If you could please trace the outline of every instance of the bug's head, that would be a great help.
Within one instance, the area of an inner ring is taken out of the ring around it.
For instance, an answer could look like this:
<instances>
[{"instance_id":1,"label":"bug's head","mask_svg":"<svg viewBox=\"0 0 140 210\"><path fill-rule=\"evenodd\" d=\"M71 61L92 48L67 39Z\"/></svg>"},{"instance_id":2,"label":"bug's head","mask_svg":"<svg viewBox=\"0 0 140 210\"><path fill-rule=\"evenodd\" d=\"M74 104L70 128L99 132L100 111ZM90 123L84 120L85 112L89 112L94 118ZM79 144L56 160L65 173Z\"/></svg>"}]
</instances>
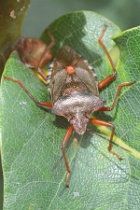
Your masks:
<instances>
[{"instance_id":1,"label":"bug's head","mask_svg":"<svg viewBox=\"0 0 140 210\"><path fill-rule=\"evenodd\" d=\"M69 122L73 127L77 134L78 133L80 135L84 134L86 130L88 122L89 122L89 118L84 114L86 113L81 112L77 112L75 113L74 113L72 117L69 121Z\"/></svg>"}]
</instances>

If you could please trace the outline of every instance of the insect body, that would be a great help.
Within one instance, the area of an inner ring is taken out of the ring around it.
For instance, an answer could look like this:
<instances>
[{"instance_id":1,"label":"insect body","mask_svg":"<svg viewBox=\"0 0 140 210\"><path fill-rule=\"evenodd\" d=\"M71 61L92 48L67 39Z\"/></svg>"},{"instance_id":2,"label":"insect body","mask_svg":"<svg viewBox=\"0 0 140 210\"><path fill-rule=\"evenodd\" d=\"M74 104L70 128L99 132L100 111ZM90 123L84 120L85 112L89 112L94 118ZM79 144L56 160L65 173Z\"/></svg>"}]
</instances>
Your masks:
<instances>
[{"instance_id":1,"label":"insect body","mask_svg":"<svg viewBox=\"0 0 140 210\"><path fill-rule=\"evenodd\" d=\"M98 83L95 74L93 70L83 58L72 49L67 46L62 47L59 51L51 67L51 75L49 75L49 86L51 98L52 102L41 102L35 99L22 83L22 82L14 78L6 77L4 78L14 82L18 83L36 104L40 106L44 106L52 109L52 112L56 115L65 117L69 121L70 125L67 130L61 145L62 152L65 163L67 173L66 180L66 186L69 187L70 167L66 155L65 146L73 130L81 135L86 131L87 125L88 123L110 127L112 129L108 149L108 151L121 160L120 156L112 150L112 144L114 132L115 128L113 124L106 122L102 120L91 117L91 114L97 111L111 111L114 107L116 103L119 93L122 87L127 86L134 84L134 82L126 82L119 85L113 102L111 107L106 107L104 102L100 99L99 93L100 89L104 87L114 80L116 77L117 72L112 60L107 49L102 41L102 38L108 26L104 26L99 38L98 41L101 46L105 52L109 60L114 72L102 81ZM47 79L41 70L38 66L38 72L42 77Z\"/></svg>"},{"instance_id":2,"label":"insect body","mask_svg":"<svg viewBox=\"0 0 140 210\"><path fill-rule=\"evenodd\" d=\"M50 85L52 104L53 104L52 111L54 114L65 117L73 127L76 132L81 135L86 131L87 124L89 121L89 116L95 111L102 107L104 103L102 101L99 96L98 87L96 76L91 69L87 62L72 49L67 46L63 46L60 50L58 54L53 63L51 79Z\"/></svg>"}]
</instances>

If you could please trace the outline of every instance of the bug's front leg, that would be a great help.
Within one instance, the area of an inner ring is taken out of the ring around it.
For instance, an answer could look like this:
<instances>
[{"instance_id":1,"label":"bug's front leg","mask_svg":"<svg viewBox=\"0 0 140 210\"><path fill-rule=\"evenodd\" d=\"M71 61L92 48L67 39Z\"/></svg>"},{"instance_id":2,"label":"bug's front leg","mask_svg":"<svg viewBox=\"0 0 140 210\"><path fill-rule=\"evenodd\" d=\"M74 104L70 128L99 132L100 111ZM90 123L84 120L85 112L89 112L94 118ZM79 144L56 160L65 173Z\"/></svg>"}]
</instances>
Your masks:
<instances>
[{"instance_id":1,"label":"bug's front leg","mask_svg":"<svg viewBox=\"0 0 140 210\"><path fill-rule=\"evenodd\" d=\"M70 168L66 155L65 146L73 130L73 129L72 125L70 125L67 130L62 143L61 147L64 160L66 168L67 173L66 178L66 187L69 187L70 171L71 171Z\"/></svg>"},{"instance_id":2,"label":"bug's front leg","mask_svg":"<svg viewBox=\"0 0 140 210\"><path fill-rule=\"evenodd\" d=\"M120 160L122 160L122 159L117 153L112 150L113 144L113 139L115 128L116 127L112 124L98 119L92 119L91 117L90 122L90 123L99 125L103 126L110 127L112 130L109 142L108 151L114 155Z\"/></svg>"},{"instance_id":3,"label":"bug's front leg","mask_svg":"<svg viewBox=\"0 0 140 210\"><path fill-rule=\"evenodd\" d=\"M42 102L37 100L27 89L21 81L14 78L9 77L5 76L4 75L4 79L9 80L18 84L27 94L37 105L44 107L51 108L52 107L52 103L50 102Z\"/></svg>"}]
</instances>

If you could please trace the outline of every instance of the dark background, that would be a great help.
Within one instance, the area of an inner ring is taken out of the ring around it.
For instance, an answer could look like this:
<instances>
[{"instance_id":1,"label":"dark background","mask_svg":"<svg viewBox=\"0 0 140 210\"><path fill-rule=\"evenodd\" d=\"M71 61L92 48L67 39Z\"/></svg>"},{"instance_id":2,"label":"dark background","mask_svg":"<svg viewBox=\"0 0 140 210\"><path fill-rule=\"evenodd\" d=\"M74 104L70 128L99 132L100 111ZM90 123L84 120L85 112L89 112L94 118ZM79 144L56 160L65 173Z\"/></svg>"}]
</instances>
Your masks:
<instances>
[{"instance_id":1,"label":"dark background","mask_svg":"<svg viewBox=\"0 0 140 210\"><path fill-rule=\"evenodd\" d=\"M69 12L77 10L90 10L100 14L111 20L123 30L131 28L139 25L140 23L140 0L85 0L40 0L33 0L28 11L24 21L22 34L26 36L33 37L39 37L43 30L54 20L60 16L61 16Z\"/></svg>"}]
</instances>

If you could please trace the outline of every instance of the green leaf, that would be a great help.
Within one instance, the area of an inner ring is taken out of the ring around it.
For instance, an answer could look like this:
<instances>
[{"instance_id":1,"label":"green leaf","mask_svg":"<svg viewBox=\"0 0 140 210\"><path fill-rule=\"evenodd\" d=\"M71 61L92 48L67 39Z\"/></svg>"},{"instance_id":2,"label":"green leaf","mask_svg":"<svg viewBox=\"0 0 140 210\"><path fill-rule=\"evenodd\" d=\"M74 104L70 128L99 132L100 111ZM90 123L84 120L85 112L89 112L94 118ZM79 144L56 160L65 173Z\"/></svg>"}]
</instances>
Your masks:
<instances>
[{"instance_id":1,"label":"green leaf","mask_svg":"<svg viewBox=\"0 0 140 210\"><path fill-rule=\"evenodd\" d=\"M125 112L127 114L126 118L122 118L121 122L124 125L124 130L122 129L119 135L123 136L123 138L127 143L130 146L140 151L139 148L139 132L140 126L139 119L139 108L140 100L139 102L140 91L139 87L140 79L139 81L140 71L140 62L139 58L140 54L139 44L140 32L140 27L135 27L137 28L134 28L124 32L113 38L120 50L120 62L118 68L118 81L136 81L136 83L132 89L130 88L131 89L126 96L126 103L123 103L122 108L122 112ZM122 125L119 126L119 122L120 120L118 118L118 125L120 128L121 126ZM124 134L125 129L126 132Z\"/></svg>"},{"instance_id":2,"label":"green leaf","mask_svg":"<svg viewBox=\"0 0 140 210\"><path fill-rule=\"evenodd\" d=\"M5 184L4 197L4 209L18 210L21 209L90 209L102 209L106 210L111 209L139 209L140 181L139 179L140 175L139 169L140 165L139 157L140 145L138 136L139 130L140 115L139 106L139 81L134 85L130 87L125 87L120 94L120 99L115 109L110 113L101 113L95 116L107 121L110 121L116 125L115 140L120 146L124 143L129 146L130 152L125 151L121 148L114 146L113 148L123 159L121 162L107 151L108 143L103 137L109 138L108 130L99 127L89 126L89 129L99 134L102 133L102 137L88 131L81 137L75 135L71 139L71 144L67 152L67 156L70 164L71 170L70 189L65 188L65 167L64 162L61 158L61 143L68 125L65 119L61 117L57 117L35 105L33 101L26 94L21 87L11 81L3 80L2 85L2 94L1 99L2 107L2 160ZM100 81L113 72L103 51L97 41L104 25L107 24L108 28L103 39L107 48L111 50L111 54L118 67L118 77L114 82L101 92L102 99L107 101L107 105L111 105L118 84L127 81L133 81L139 79L139 54L137 41L140 33L138 29L132 30L135 35L135 40L131 36L131 32L121 33L118 27L106 19L92 12L87 12L81 11L68 14L58 19L49 26L49 30L55 38L56 42L53 52L54 57L60 47L66 44L71 46L92 64ZM48 101L50 100L47 88L34 74L31 70L27 69L20 61L16 53L13 53L6 65L4 75L19 79L36 98L41 101ZM114 39L119 45L121 52L120 60L118 63L118 51L113 47L114 43L110 38L120 32L118 37ZM48 42L47 36L44 32L42 39ZM131 40L131 44L128 44L128 40Z\"/></svg>"}]
</instances>

